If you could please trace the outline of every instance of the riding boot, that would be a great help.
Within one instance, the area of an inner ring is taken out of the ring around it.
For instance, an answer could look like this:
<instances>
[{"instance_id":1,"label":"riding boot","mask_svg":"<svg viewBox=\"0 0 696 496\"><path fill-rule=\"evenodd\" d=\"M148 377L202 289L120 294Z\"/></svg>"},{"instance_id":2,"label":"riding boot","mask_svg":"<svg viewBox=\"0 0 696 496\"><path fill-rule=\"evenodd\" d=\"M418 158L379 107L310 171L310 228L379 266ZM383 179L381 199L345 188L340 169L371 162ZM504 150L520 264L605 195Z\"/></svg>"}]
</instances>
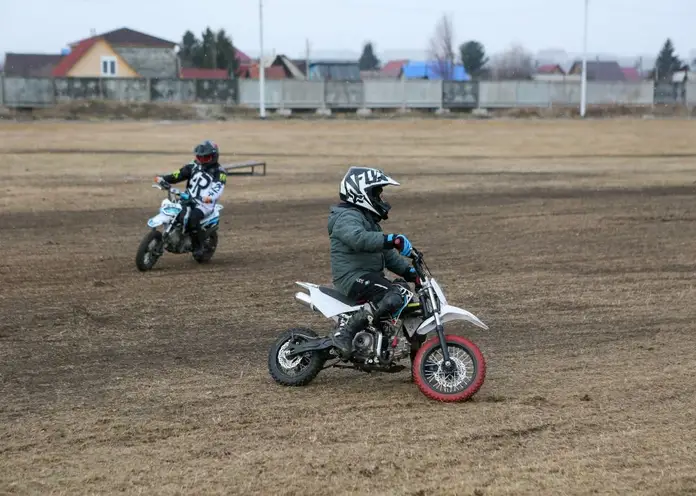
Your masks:
<instances>
[{"instance_id":1,"label":"riding boot","mask_svg":"<svg viewBox=\"0 0 696 496\"><path fill-rule=\"evenodd\" d=\"M363 308L352 315L343 327L342 327L332 336L333 344L340 352L343 358L347 359L350 358L352 351L352 342L358 332L364 329L367 325L372 323L373 318L370 312Z\"/></svg>"},{"instance_id":2,"label":"riding boot","mask_svg":"<svg viewBox=\"0 0 696 496\"><path fill-rule=\"evenodd\" d=\"M204 249L203 242L204 244L205 233L200 230L192 231L190 234L193 252L194 257L200 257L204 254Z\"/></svg>"}]
</instances>

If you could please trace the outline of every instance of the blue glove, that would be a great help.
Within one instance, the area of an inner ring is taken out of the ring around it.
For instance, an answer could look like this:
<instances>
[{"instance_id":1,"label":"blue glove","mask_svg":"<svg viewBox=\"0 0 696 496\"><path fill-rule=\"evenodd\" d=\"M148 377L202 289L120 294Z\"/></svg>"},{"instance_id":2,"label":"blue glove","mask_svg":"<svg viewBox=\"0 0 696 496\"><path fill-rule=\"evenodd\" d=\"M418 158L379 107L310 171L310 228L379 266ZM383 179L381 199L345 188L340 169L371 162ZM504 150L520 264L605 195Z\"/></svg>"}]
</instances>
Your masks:
<instances>
[{"instance_id":1,"label":"blue glove","mask_svg":"<svg viewBox=\"0 0 696 496\"><path fill-rule=\"evenodd\" d=\"M385 240L384 245L386 249L394 248L398 250L402 256L409 256L411 253L412 247L411 243L405 235L399 234L389 234L385 236Z\"/></svg>"},{"instance_id":2,"label":"blue glove","mask_svg":"<svg viewBox=\"0 0 696 496\"><path fill-rule=\"evenodd\" d=\"M190 198L190 194L186 192L184 192L180 194L180 198L185 201L189 200Z\"/></svg>"}]
</instances>

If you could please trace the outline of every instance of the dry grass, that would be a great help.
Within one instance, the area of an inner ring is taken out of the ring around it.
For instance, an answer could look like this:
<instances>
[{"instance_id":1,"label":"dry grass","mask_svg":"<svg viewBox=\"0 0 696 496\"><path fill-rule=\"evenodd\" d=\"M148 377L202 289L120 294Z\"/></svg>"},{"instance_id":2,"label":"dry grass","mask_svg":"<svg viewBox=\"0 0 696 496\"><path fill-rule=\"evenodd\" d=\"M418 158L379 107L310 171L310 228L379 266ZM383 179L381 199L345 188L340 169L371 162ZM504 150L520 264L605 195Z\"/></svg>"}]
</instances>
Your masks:
<instances>
[{"instance_id":1,"label":"dry grass","mask_svg":"<svg viewBox=\"0 0 696 496\"><path fill-rule=\"evenodd\" d=\"M84 493L367 494L684 494L696 491L693 444L696 370L692 241L696 232L692 193L696 159L696 124L689 121L620 121L584 122L252 122L205 124L62 123L0 124L0 158L9 170L0 195L0 315L0 493ZM322 329L322 322L293 301L294 280L329 281L326 215L342 172L350 161L383 165L403 186L390 194L395 213L384 228L406 233L421 247L452 300L481 317L492 330L452 327L479 343L490 365L487 381L472 402L446 406L427 400L407 379L408 374L364 376L356 372L325 371L307 389L283 389L271 383L265 364L267 348L280 330L299 323ZM208 136L218 140L227 159L268 158L267 178L232 178L227 189L220 247L211 265L197 266L187 257L165 256L153 273L138 274L132 261L147 218L155 213L162 194L148 187L151 176L183 164L193 143ZM74 149L142 151L136 154L48 153Z\"/></svg>"}]
</instances>

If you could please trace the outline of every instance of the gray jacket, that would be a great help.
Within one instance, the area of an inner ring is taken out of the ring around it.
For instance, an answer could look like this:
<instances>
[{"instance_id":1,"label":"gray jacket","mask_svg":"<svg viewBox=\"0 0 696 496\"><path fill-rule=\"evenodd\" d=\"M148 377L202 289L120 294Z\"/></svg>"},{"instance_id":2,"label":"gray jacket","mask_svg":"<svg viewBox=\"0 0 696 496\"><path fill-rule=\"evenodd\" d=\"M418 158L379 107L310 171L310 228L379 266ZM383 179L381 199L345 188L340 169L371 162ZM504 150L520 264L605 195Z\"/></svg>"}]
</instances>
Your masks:
<instances>
[{"instance_id":1,"label":"gray jacket","mask_svg":"<svg viewBox=\"0 0 696 496\"><path fill-rule=\"evenodd\" d=\"M410 264L393 249L384 249L384 234L379 224L367 213L356 207L343 203L331 207L328 219L328 231L330 239L331 268L334 286L343 293L347 295L357 278L372 272L382 272L385 268L399 276L404 276L410 268Z\"/></svg>"}]
</instances>

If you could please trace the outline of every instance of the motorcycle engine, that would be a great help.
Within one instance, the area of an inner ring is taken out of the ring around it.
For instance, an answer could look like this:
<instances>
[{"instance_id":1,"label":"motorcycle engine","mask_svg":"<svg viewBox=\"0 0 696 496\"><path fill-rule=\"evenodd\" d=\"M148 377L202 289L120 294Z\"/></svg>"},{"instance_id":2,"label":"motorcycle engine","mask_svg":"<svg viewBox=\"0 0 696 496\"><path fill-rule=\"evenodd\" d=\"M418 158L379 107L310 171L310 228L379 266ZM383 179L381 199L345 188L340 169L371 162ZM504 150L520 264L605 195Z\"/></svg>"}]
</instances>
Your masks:
<instances>
[{"instance_id":1,"label":"motorcycle engine","mask_svg":"<svg viewBox=\"0 0 696 496\"><path fill-rule=\"evenodd\" d=\"M374 336L369 332L365 331L361 331L356 334L353 340L353 346L356 351L365 352L371 352L373 348L374 340Z\"/></svg>"},{"instance_id":2,"label":"motorcycle engine","mask_svg":"<svg viewBox=\"0 0 696 496\"><path fill-rule=\"evenodd\" d=\"M168 240L169 249L171 252L180 253L185 250L188 238L183 236L181 230L175 229L169 233Z\"/></svg>"}]
</instances>

